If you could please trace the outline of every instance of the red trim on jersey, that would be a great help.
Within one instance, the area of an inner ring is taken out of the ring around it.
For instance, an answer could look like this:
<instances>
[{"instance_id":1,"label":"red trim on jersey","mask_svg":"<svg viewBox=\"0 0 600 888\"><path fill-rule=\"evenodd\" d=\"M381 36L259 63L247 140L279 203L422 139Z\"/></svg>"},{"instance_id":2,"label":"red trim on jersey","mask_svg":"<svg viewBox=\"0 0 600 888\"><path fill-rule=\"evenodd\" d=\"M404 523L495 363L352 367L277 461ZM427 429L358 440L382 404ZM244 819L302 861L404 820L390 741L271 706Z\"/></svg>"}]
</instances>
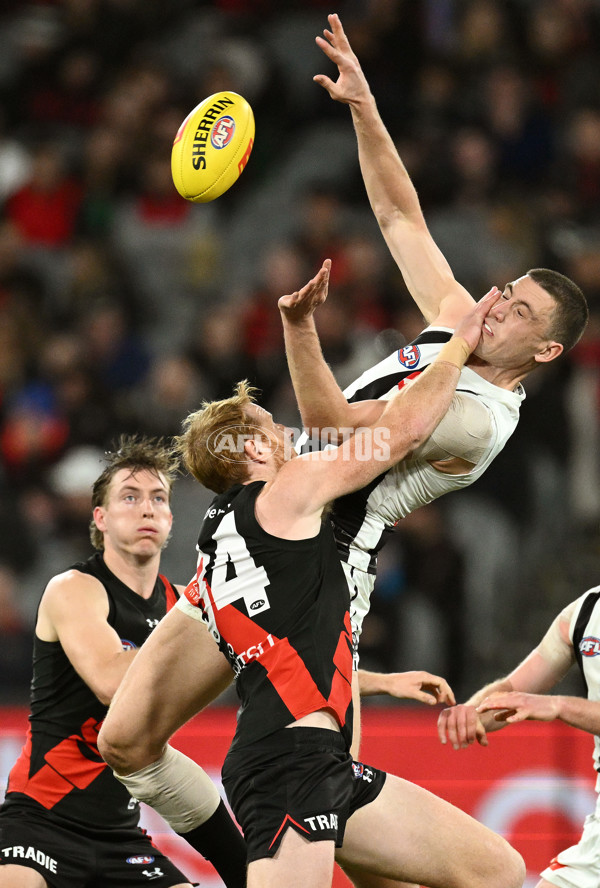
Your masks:
<instances>
[{"instance_id":1,"label":"red trim on jersey","mask_svg":"<svg viewBox=\"0 0 600 888\"><path fill-rule=\"evenodd\" d=\"M333 660L336 670L333 677L329 701L337 712L345 704L347 709L348 695L352 695L351 687L352 667L352 632L349 612L346 612L344 619L344 630L340 635Z\"/></svg>"},{"instance_id":2,"label":"red trim on jersey","mask_svg":"<svg viewBox=\"0 0 600 888\"><path fill-rule=\"evenodd\" d=\"M166 608L167 612L175 605L179 597L179 593L175 589L167 578L163 574L158 574L163 583L165 587L166 599Z\"/></svg>"},{"instance_id":3,"label":"red trim on jersey","mask_svg":"<svg viewBox=\"0 0 600 888\"><path fill-rule=\"evenodd\" d=\"M411 381L417 378L423 371L423 367L422 369L414 372L404 377L399 381L397 386L399 390L405 386Z\"/></svg>"},{"instance_id":4,"label":"red trim on jersey","mask_svg":"<svg viewBox=\"0 0 600 888\"><path fill-rule=\"evenodd\" d=\"M45 763L34 775L30 777L31 753L31 730L28 730L27 739L20 756L10 773L7 792L20 792L32 798L47 809L51 809L74 789L86 789L107 766L100 758L97 748L97 738L101 723L90 717L82 726L80 735L74 734L66 738L47 752L44 758ZM84 753L84 749L96 757L96 761L92 760Z\"/></svg>"},{"instance_id":5,"label":"red trim on jersey","mask_svg":"<svg viewBox=\"0 0 600 888\"><path fill-rule=\"evenodd\" d=\"M324 708L331 709L341 726L345 726L347 710L352 698L351 685L352 664L350 618L347 612L344 619L344 629L340 635L334 656L335 672L329 697L325 698L319 690L307 667L287 638L278 638L261 627L232 605L226 605L218 610L219 618L217 625L219 631L236 653L240 654L252 647L263 646L263 651L258 658L280 698L295 719ZM204 577L205 586L216 618L217 610L210 586ZM274 641L273 645L265 646L267 634Z\"/></svg>"},{"instance_id":6,"label":"red trim on jersey","mask_svg":"<svg viewBox=\"0 0 600 888\"><path fill-rule=\"evenodd\" d=\"M269 846L269 849L272 848L275 843L282 832L286 827L286 825L293 825L307 834L310 834L310 831L297 822L288 814L286 815Z\"/></svg>"},{"instance_id":7,"label":"red trim on jersey","mask_svg":"<svg viewBox=\"0 0 600 888\"><path fill-rule=\"evenodd\" d=\"M13 791L21 792L23 787L27 782L30 770L32 746L32 739L31 726L27 727L26 739L20 754L9 774L7 789L7 793Z\"/></svg>"},{"instance_id":8,"label":"red trim on jersey","mask_svg":"<svg viewBox=\"0 0 600 888\"><path fill-rule=\"evenodd\" d=\"M554 858L550 863L548 868L552 870L557 870L561 868L566 868L567 866L566 864L562 864L562 863L558 861L558 858Z\"/></svg>"}]
</instances>

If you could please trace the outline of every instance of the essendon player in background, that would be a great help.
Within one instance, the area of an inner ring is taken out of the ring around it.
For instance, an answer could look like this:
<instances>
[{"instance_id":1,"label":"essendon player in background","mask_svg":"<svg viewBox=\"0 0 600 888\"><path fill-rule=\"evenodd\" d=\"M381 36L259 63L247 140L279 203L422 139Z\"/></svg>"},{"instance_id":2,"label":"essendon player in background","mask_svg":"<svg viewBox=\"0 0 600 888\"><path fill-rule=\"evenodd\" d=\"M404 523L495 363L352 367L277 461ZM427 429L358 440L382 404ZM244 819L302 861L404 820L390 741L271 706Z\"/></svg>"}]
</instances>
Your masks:
<instances>
[{"instance_id":1,"label":"essendon player in background","mask_svg":"<svg viewBox=\"0 0 600 888\"><path fill-rule=\"evenodd\" d=\"M449 406L463 363L480 338L483 320L493 301L491 294L465 320L428 369L389 401L375 425L363 428L335 450L296 456L286 429L255 403L247 383L239 383L233 398L207 404L187 418L179 445L185 464L197 480L217 494L206 513L200 533L197 575L126 675L99 737L100 750L136 797L148 789L148 771L143 767L132 774L132 764L143 764L144 734L159 749L182 720L189 717L202 680L202 659L211 634L233 669L241 704L236 733L222 770L227 796L248 844L248 888L328 888L331 884L336 846L339 861L353 877L359 872L447 888L518 888L525 872L520 857L502 838L425 790L351 759L349 751L352 733L352 645L349 610L349 594L330 523L322 517L327 504L339 496L364 486L429 436ZM303 290L318 292L327 288L330 264L329 259ZM132 741L126 713L136 705L136 741ZM165 787L178 796L174 777Z\"/></svg>"},{"instance_id":2,"label":"essendon player in background","mask_svg":"<svg viewBox=\"0 0 600 888\"><path fill-rule=\"evenodd\" d=\"M151 884L165 888L189 886L188 880L153 844L138 826L139 804L115 778L97 751L97 734L110 702L128 667L156 625L179 597L179 593L159 571L160 556L171 530L170 492L177 466L165 444L146 438L122 438L119 451L107 455L107 464L93 486L90 536L97 553L51 579L41 597L35 630L30 725L23 751L10 773L5 801L0 811L0 887L5 888L72 888L93 885L119 887ZM224 862L226 884L240 888L245 883L245 848L241 834L230 818L210 780L196 764L205 800L200 820L185 825L192 830L193 845L217 866ZM213 849L214 826L229 837L225 854Z\"/></svg>"}]
</instances>

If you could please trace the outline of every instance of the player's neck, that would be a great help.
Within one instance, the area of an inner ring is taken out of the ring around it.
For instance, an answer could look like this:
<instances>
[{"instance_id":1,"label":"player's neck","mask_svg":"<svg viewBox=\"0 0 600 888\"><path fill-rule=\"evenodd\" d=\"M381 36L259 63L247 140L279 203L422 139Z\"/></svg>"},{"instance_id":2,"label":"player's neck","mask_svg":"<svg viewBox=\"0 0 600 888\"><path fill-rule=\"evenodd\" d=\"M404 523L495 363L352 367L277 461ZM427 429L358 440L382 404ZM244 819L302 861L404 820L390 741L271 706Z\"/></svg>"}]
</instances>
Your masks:
<instances>
[{"instance_id":1,"label":"player's neck","mask_svg":"<svg viewBox=\"0 0 600 888\"><path fill-rule=\"evenodd\" d=\"M483 361L473 354L465 365L492 384L496 386L513 392L517 387L526 377L531 370L525 369L506 368L493 366Z\"/></svg>"},{"instance_id":2,"label":"player's neck","mask_svg":"<svg viewBox=\"0 0 600 888\"><path fill-rule=\"evenodd\" d=\"M251 462L249 466L249 477L245 484L247 484L258 481L263 481L268 482L273 480L277 474L277 468L271 463L257 463Z\"/></svg>"},{"instance_id":3,"label":"player's neck","mask_svg":"<svg viewBox=\"0 0 600 888\"><path fill-rule=\"evenodd\" d=\"M144 599L150 598L155 586L160 564L160 553L147 557L142 557L107 546L103 553L104 560L109 570L134 592Z\"/></svg>"}]
</instances>

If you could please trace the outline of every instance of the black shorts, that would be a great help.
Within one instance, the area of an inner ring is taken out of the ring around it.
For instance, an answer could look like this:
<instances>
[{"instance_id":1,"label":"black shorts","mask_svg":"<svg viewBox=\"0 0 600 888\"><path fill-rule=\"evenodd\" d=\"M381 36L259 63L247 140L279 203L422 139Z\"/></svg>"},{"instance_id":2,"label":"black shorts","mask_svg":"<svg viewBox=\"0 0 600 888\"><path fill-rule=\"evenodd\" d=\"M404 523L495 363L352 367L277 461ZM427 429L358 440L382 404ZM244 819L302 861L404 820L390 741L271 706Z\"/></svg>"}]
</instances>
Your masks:
<instances>
[{"instance_id":1,"label":"black shorts","mask_svg":"<svg viewBox=\"0 0 600 888\"><path fill-rule=\"evenodd\" d=\"M232 750L228 753L222 771L223 785L233 812L243 831L248 849L248 862L275 855L286 829L291 827L310 841L334 840L336 847L342 846L346 823L351 813L378 797L385 781L386 773L352 761L342 734L324 728L294 727L280 730L253 744Z\"/></svg>"},{"instance_id":2,"label":"black shorts","mask_svg":"<svg viewBox=\"0 0 600 888\"><path fill-rule=\"evenodd\" d=\"M57 824L44 816L11 805L10 810L0 812L0 866L14 864L34 869L43 876L50 888L126 888L151 885L155 888L169 888L190 880L152 844L151 838L140 829L121 831L108 838L86 837Z\"/></svg>"}]
</instances>

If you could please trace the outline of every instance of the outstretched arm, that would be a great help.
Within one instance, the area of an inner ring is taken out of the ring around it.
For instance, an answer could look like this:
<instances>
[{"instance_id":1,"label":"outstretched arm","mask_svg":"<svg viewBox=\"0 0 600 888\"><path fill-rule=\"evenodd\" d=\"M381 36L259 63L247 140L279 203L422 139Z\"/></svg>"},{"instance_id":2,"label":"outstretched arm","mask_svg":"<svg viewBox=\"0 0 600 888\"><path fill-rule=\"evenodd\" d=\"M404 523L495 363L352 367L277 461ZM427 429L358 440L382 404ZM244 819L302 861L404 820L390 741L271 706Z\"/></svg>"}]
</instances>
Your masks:
<instances>
[{"instance_id":1,"label":"outstretched arm","mask_svg":"<svg viewBox=\"0 0 600 888\"><path fill-rule=\"evenodd\" d=\"M591 719L599 731L600 704L596 704L597 711L591 712L587 700L546 696L547 692L562 679L574 661L573 648L569 638L569 624L574 602L558 615L540 643L509 675L487 685L474 694L467 703L443 710L438 718L438 733L442 745L449 741L455 749L466 748L475 741L484 746L488 746L487 733L504 727L509 723L527 718L536 718L543 720L559 717L566 721L569 717L578 719L578 725L573 721L567 722L585 730L592 730L584 726L585 719ZM585 718L580 714L586 710ZM559 714L561 704L563 714Z\"/></svg>"},{"instance_id":2,"label":"outstretched arm","mask_svg":"<svg viewBox=\"0 0 600 888\"><path fill-rule=\"evenodd\" d=\"M440 703L455 704L454 694L445 679L425 671L412 671L396 673L377 673L359 669L358 676L361 696L371 696L384 694L401 699L412 699L430 705Z\"/></svg>"},{"instance_id":3,"label":"outstretched arm","mask_svg":"<svg viewBox=\"0 0 600 888\"><path fill-rule=\"evenodd\" d=\"M339 74L337 82L323 74L315 75L314 80L326 89L333 99L349 105L357 137L360 165L369 200L384 237L412 296L427 321L453 327L460 318L473 307L473 298L455 279L449 265L429 233L414 186L378 111L377 106L359 62L350 45L338 15L328 15L331 30L324 29L324 37L317 36L316 42L330 60L337 65Z\"/></svg>"},{"instance_id":4,"label":"outstretched arm","mask_svg":"<svg viewBox=\"0 0 600 888\"><path fill-rule=\"evenodd\" d=\"M342 392L324 358L314 320L314 310L327 299L331 259L326 259L318 273L300 290L280 298L278 304L281 313L288 366L304 428L308 430L328 428L339 429L351 429L374 424L386 405L379 401L365 401L350 405Z\"/></svg>"},{"instance_id":5,"label":"outstretched arm","mask_svg":"<svg viewBox=\"0 0 600 888\"><path fill-rule=\"evenodd\" d=\"M496 693L489 696L478 706L478 713L493 712L500 726L527 720L552 721L558 719L571 726L596 735L600 734L600 702L573 696L535 694L514 691L505 693Z\"/></svg>"}]
</instances>

